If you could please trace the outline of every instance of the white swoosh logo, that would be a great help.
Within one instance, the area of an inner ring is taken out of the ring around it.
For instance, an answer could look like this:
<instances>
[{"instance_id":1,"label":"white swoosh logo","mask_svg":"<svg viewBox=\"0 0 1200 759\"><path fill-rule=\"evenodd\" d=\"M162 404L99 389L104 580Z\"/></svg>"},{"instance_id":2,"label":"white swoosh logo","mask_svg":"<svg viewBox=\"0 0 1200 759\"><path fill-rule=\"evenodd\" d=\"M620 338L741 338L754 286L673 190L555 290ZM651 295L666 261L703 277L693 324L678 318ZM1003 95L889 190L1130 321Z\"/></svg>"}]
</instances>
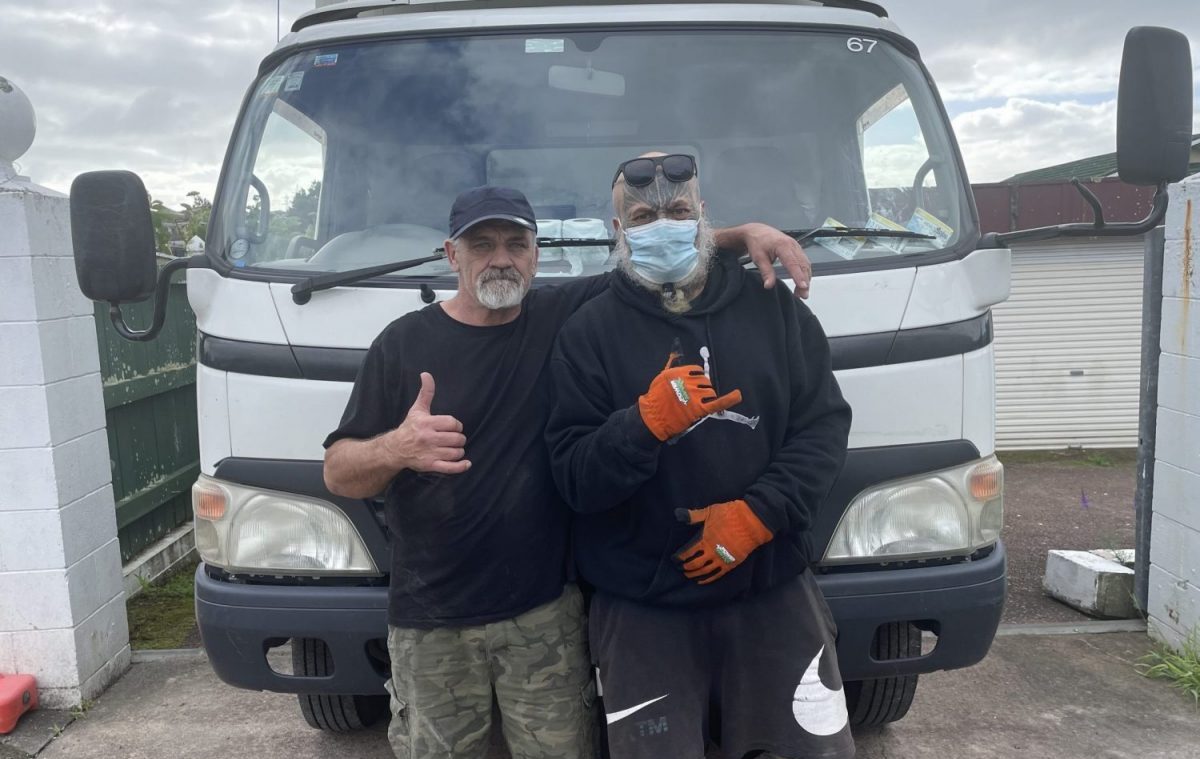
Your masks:
<instances>
[{"instance_id":1,"label":"white swoosh logo","mask_svg":"<svg viewBox=\"0 0 1200 759\"><path fill-rule=\"evenodd\" d=\"M665 694L658 697L629 708L612 713L606 714L607 724L611 725L615 722L625 718L642 709L665 698L670 694Z\"/></svg>"},{"instance_id":2,"label":"white swoosh logo","mask_svg":"<svg viewBox=\"0 0 1200 759\"><path fill-rule=\"evenodd\" d=\"M806 731L814 735L828 736L839 732L849 723L843 689L831 690L821 681L818 669L824 649L823 645L806 669L794 693L793 714L798 724Z\"/></svg>"}]
</instances>

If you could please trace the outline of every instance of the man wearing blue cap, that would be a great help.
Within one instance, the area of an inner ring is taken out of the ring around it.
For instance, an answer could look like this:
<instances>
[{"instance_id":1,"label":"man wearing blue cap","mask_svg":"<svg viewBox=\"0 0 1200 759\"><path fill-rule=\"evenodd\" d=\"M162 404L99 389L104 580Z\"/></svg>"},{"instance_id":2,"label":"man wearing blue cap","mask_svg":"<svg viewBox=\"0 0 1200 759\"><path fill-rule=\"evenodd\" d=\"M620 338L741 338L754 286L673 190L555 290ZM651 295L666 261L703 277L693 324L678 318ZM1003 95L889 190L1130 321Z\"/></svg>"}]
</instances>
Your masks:
<instances>
[{"instance_id":1,"label":"man wearing blue cap","mask_svg":"<svg viewBox=\"0 0 1200 759\"><path fill-rule=\"evenodd\" d=\"M520 191L484 186L461 193L452 207L445 251L459 282L456 296L392 321L372 344L360 370L340 426L326 439L325 479L330 491L346 497L371 497L385 491L386 517L392 539L388 645L392 663L390 743L399 757L481 757L489 738L493 695L503 717L503 732L512 757L582 759L595 755L594 693L584 635L582 597L568 575L568 513L553 483L543 432L549 411L547 361L560 325L584 302L607 287L608 275L530 290L538 260L535 214ZM773 252L794 256L799 251L792 239L758 224L725 232L723 241L746 246L766 272ZM796 280L806 279L807 259L789 258Z\"/></svg>"}]
</instances>

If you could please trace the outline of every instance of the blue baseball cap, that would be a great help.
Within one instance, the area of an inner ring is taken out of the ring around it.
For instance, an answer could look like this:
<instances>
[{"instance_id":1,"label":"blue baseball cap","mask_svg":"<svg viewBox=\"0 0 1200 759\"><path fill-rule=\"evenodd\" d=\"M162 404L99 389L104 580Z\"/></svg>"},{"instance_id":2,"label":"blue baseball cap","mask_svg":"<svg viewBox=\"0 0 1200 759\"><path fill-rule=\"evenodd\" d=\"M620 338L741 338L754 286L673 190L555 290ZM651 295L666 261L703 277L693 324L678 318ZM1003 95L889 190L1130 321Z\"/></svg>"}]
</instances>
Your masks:
<instances>
[{"instance_id":1,"label":"blue baseball cap","mask_svg":"<svg viewBox=\"0 0 1200 759\"><path fill-rule=\"evenodd\" d=\"M457 239L469 228L481 222L491 220L503 220L519 225L536 233L537 225L533 210L526 198L520 191L512 188L493 186L481 186L466 190L457 196L450 211L449 222L450 239Z\"/></svg>"}]
</instances>

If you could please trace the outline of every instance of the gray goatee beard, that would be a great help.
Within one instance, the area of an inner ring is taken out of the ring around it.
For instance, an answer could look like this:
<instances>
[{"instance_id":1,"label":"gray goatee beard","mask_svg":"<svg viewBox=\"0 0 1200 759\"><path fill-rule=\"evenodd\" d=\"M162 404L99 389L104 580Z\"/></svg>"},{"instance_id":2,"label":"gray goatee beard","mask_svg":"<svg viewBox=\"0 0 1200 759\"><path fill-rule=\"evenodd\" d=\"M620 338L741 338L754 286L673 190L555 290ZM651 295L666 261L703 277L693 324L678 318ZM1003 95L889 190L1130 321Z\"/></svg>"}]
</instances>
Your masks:
<instances>
[{"instance_id":1,"label":"gray goatee beard","mask_svg":"<svg viewBox=\"0 0 1200 759\"><path fill-rule=\"evenodd\" d=\"M641 276L631 262L630 250L623 234L618 236L614 248L618 268L628 276L631 281L650 291L660 295L663 308L671 313L683 313L690 310L692 302L702 291L715 258L716 248L715 236L711 225L706 216L702 215L698 221L696 246L698 251L698 263L694 270L682 280L673 284L673 290L669 293L664 291L664 286L649 280Z\"/></svg>"},{"instance_id":2,"label":"gray goatee beard","mask_svg":"<svg viewBox=\"0 0 1200 759\"><path fill-rule=\"evenodd\" d=\"M490 310L498 310L516 307L520 304L528 288L528 284L515 269L488 269L478 275L475 285L476 297L480 304Z\"/></svg>"}]
</instances>

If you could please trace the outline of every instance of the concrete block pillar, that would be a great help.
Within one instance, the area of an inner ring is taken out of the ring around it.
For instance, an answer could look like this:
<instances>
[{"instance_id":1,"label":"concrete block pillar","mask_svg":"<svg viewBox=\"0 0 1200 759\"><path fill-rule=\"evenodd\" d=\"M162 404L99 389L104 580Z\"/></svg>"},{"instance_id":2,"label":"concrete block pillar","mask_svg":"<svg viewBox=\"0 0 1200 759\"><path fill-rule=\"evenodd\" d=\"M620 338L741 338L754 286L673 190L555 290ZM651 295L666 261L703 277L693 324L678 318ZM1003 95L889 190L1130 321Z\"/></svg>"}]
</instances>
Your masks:
<instances>
[{"instance_id":1,"label":"concrete block pillar","mask_svg":"<svg viewBox=\"0 0 1200 759\"><path fill-rule=\"evenodd\" d=\"M129 666L130 654L93 307L79 291L72 258L68 198L17 175L13 163L32 142L33 111L21 91L0 76L0 673L27 673L36 676L45 708L70 708L97 695Z\"/></svg>"},{"instance_id":2,"label":"concrete block pillar","mask_svg":"<svg viewBox=\"0 0 1200 759\"><path fill-rule=\"evenodd\" d=\"M1193 632L1200 635L1200 176L1195 176L1171 187L1170 205L1165 230L1162 321L1153 505L1148 586L1148 610L1151 634L1177 647Z\"/></svg>"}]
</instances>

